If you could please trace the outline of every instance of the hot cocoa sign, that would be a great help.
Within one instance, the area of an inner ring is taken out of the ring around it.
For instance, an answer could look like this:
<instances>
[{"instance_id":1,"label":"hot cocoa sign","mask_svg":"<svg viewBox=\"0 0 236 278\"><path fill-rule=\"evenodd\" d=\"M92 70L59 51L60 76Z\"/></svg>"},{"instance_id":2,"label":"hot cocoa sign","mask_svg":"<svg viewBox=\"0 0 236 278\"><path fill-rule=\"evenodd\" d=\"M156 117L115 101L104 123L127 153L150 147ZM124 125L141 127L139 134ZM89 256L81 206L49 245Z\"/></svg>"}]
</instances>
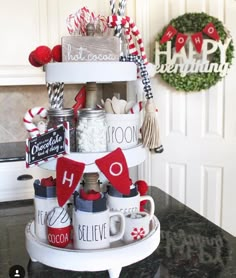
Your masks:
<instances>
[{"instance_id":1,"label":"hot cocoa sign","mask_svg":"<svg viewBox=\"0 0 236 278\"><path fill-rule=\"evenodd\" d=\"M118 37L104 37L82 36L68 36L62 38L62 58L63 62L94 62L98 61L100 62L115 61L119 61L120 51L120 43Z\"/></svg>"}]
</instances>

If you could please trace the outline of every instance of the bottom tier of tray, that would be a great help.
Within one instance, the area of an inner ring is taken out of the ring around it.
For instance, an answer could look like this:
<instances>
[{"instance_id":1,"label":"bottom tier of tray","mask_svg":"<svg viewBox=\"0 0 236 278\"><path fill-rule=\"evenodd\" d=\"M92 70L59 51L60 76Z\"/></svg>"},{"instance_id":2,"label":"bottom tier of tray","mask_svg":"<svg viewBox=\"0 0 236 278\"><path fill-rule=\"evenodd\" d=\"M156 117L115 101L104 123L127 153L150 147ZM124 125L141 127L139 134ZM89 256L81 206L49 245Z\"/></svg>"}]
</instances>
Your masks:
<instances>
[{"instance_id":1,"label":"bottom tier of tray","mask_svg":"<svg viewBox=\"0 0 236 278\"><path fill-rule=\"evenodd\" d=\"M97 271L108 270L110 278L118 278L122 267L135 263L147 257L153 253L160 243L160 224L157 218L154 216L152 220L150 233L143 239L129 244L125 244L121 241L112 244L110 248L95 250L76 250L67 248L65 249L51 246L40 241L36 236L34 230L34 220L28 223L25 230L26 242L26 249L32 261L36 262L36 261L49 266L61 269L76 271Z\"/></svg>"}]
</instances>

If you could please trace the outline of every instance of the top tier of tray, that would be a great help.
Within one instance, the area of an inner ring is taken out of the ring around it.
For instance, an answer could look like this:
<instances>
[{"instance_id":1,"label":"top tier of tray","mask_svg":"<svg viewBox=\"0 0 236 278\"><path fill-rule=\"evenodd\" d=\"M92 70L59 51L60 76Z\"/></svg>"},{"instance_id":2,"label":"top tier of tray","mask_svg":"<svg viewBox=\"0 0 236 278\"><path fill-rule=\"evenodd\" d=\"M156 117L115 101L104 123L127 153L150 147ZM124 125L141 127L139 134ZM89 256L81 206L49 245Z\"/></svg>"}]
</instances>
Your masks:
<instances>
[{"instance_id":1,"label":"top tier of tray","mask_svg":"<svg viewBox=\"0 0 236 278\"><path fill-rule=\"evenodd\" d=\"M46 76L46 82L51 83L58 82L62 82L65 84L81 84L89 82L104 83L126 81L132 81L137 79L137 68L135 63L131 62L62 62L58 63L50 63L45 66Z\"/></svg>"}]
</instances>

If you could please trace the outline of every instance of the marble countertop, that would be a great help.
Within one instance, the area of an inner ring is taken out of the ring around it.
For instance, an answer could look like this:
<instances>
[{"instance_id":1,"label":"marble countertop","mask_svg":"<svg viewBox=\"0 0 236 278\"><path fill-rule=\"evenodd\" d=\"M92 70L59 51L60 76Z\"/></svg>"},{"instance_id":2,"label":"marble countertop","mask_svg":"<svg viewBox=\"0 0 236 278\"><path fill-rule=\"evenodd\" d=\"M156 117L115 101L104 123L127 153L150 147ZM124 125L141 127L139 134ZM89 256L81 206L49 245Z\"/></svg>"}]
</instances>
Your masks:
<instances>
[{"instance_id":1,"label":"marble countertop","mask_svg":"<svg viewBox=\"0 0 236 278\"><path fill-rule=\"evenodd\" d=\"M8 143L0 143L0 162L4 162L19 161L25 160L25 147L26 143L24 142L10 142Z\"/></svg>"},{"instance_id":2,"label":"marble countertop","mask_svg":"<svg viewBox=\"0 0 236 278\"><path fill-rule=\"evenodd\" d=\"M150 195L154 198L156 207L155 213L161 224L161 242L157 249L148 257L143 260L131 265L122 268L120 278L132 278L136 277L153 278L230 278L236 278L236 238L232 236L171 197L169 195L154 187L150 187ZM0 277L8 277L9 268L13 265L19 264L24 267L27 273L26 277L34 278L39 277L49 278L53 277L62 278L76 278L109 277L108 271L94 272L75 272L56 269L37 263L31 262L25 248L25 239L24 232L25 226L33 217L33 200L28 201L0 203L0 221L1 225L0 232L0 257L1 261L0 266Z\"/></svg>"}]
</instances>

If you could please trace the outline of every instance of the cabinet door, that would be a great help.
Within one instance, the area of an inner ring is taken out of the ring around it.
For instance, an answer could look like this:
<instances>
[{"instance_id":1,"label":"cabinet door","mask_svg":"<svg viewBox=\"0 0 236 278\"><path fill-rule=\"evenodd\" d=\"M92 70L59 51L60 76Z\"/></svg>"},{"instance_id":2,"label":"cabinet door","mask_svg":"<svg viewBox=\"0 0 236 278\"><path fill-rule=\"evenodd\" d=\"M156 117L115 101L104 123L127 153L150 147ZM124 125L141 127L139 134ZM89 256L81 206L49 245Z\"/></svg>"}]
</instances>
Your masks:
<instances>
[{"instance_id":1,"label":"cabinet door","mask_svg":"<svg viewBox=\"0 0 236 278\"><path fill-rule=\"evenodd\" d=\"M38 167L35 167L27 169L26 170L25 161L18 161L16 162L12 162L0 163L0 202L6 201L10 201L28 199L32 199L34 196L34 191L33 184L36 179L42 180L40 179L45 178L52 176L55 177L55 171L50 171L42 169Z\"/></svg>"},{"instance_id":2,"label":"cabinet door","mask_svg":"<svg viewBox=\"0 0 236 278\"><path fill-rule=\"evenodd\" d=\"M6 1L0 0L0 35L1 39L0 50L0 85L14 85L37 84L45 84L42 68L35 68L30 65L28 61L29 53L39 45L48 43L47 38L47 13L46 0L12 0Z\"/></svg>"}]
</instances>

